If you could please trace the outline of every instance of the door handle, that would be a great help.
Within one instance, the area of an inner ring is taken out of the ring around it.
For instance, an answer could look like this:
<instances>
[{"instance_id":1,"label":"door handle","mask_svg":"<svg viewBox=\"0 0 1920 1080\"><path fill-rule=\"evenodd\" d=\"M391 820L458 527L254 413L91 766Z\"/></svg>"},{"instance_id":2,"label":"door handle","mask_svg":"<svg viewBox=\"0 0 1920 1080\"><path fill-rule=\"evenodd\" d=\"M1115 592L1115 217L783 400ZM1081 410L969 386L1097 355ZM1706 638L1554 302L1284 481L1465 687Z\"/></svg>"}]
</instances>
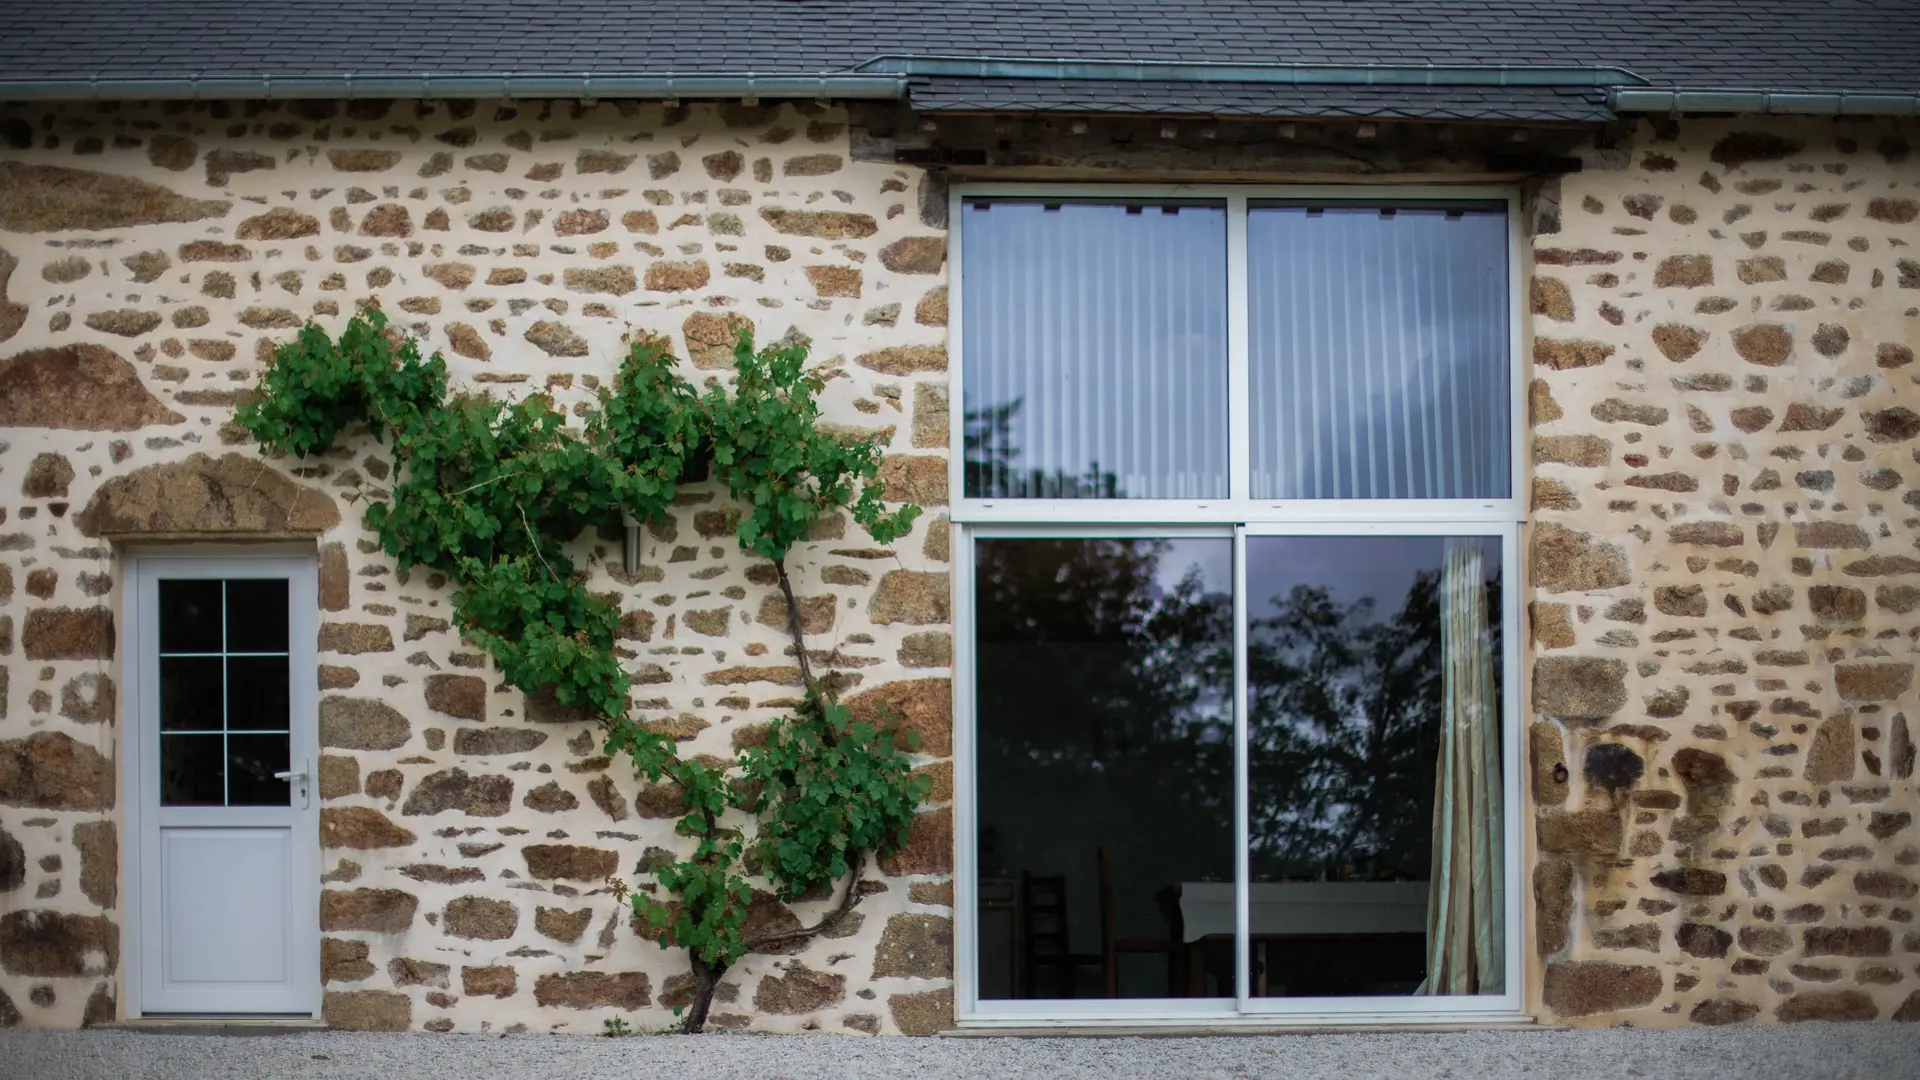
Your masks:
<instances>
[{"instance_id":1,"label":"door handle","mask_svg":"<svg viewBox=\"0 0 1920 1080\"><path fill-rule=\"evenodd\" d=\"M288 781L296 786L301 809L307 809L310 803L309 782L309 774L307 770L307 760L301 759L299 769L273 773L274 778Z\"/></svg>"}]
</instances>

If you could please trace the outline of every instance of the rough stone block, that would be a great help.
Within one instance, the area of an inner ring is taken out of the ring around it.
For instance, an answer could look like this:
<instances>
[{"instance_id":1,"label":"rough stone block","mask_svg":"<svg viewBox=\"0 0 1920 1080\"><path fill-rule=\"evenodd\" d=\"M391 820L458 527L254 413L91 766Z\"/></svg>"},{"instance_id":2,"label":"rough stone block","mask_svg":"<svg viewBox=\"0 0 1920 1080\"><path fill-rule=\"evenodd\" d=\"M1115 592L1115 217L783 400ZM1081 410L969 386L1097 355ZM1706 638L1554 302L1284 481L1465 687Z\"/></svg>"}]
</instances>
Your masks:
<instances>
[{"instance_id":1,"label":"rough stone block","mask_svg":"<svg viewBox=\"0 0 1920 1080\"><path fill-rule=\"evenodd\" d=\"M1628 703L1625 687L1626 665L1624 661L1606 658L1569 656L1549 656L1536 659L1533 683L1533 702L1535 710L1543 716L1590 720L1602 719L1620 710Z\"/></svg>"}]
</instances>

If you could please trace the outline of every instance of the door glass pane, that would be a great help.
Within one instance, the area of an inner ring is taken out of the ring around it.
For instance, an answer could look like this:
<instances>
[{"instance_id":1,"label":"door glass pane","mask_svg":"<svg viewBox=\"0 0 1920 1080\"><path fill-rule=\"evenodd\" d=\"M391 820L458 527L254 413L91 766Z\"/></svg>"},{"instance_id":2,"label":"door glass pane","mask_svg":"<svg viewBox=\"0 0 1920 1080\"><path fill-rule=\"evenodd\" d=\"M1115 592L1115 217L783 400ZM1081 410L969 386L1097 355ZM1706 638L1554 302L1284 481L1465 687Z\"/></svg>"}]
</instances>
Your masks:
<instances>
[{"instance_id":1,"label":"door glass pane","mask_svg":"<svg viewBox=\"0 0 1920 1080\"><path fill-rule=\"evenodd\" d=\"M1416 207L1254 206L1248 218L1252 497L1262 499L1370 499L1505 498L1510 491L1510 337L1505 209L1430 204Z\"/></svg>"},{"instance_id":2,"label":"door glass pane","mask_svg":"<svg viewBox=\"0 0 1920 1080\"><path fill-rule=\"evenodd\" d=\"M1009 539L976 541L979 987L982 999L1223 997L1233 995L1232 901L1224 925L1183 915L1219 888L1232 889L1234 786L1232 711L1232 543L1226 539Z\"/></svg>"},{"instance_id":3,"label":"door glass pane","mask_svg":"<svg viewBox=\"0 0 1920 1080\"><path fill-rule=\"evenodd\" d=\"M159 696L161 800L162 806L288 806L290 785L272 774L289 770L291 693L288 623L288 582L272 579L177 579L159 581Z\"/></svg>"},{"instance_id":4,"label":"door glass pane","mask_svg":"<svg viewBox=\"0 0 1920 1080\"><path fill-rule=\"evenodd\" d=\"M159 598L160 648L161 653L216 653L222 650L222 582L215 580L188 579L184 580L164 580L158 583Z\"/></svg>"},{"instance_id":5,"label":"door glass pane","mask_svg":"<svg viewBox=\"0 0 1920 1080\"><path fill-rule=\"evenodd\" d=\"M1250 537L1246 544L1249 634L1249 894L1254 997L1370 996L1500 992L1504 960L1501 762L1500 544L1495 538L1374 537Z\"/></svg>"},{"instance_id":6,"label":"door glass pane","mask_svg":"<svg viewBox=\"0 0 1920 1080\"><path fill-rule=\"evenodd\" d=\"M288 647L288 591L285 579L237 579L226 582L227 650L231 652L285 652Z\"/></svg>"},{"instance_id":7,"label":"door glass pane","mask_svg":"<svg viewBox=\"0 0 1920 1080\"><path fill-rule=\"evenodd\" d=\"M290 693L287 658L283 656L267 657L236 656L228 659L227 729L231 731L284 731L289 729Z\"/></svg>"},{"instance_id":8,"label":"door glass pane","mask_svg":"<svg viewBox=\"0 0 1920 1080\"><path fill-rule=\"evenodd\" d=\"M1228 494L1226 215L1222 204L978 199L964 203L965 487L967 496L1007 498L1212 498Z\"/></svg>"},{"instance_id":9,"label":"door glass pane","mask_svg":"<svg viewBox=\"0 0 1920 1080\"><path fill-rule=\"evenodd\" d=\"M219 806L225 803L224 736L220 734L195 735L161 734L160 740L161 806Z\"/></svg>"},{"instance_id":10,"label":"door glass pane","mask_svg":"<svg viewBox=\"0 0 1920 1080\"><path fill-rule=\"evenodd\" d=\"M160 726L163 731L220 731L223 726L223 659L219 656L163 656L159 658L160 680Z\"/></svg>"},{"instance_id":11,"label":"door glass pane","mask_svg":"<svg viewBox=\"0 0 1920 1080\"><path fill-rule=\"evenodd\" d=\"M227 759L228 775L227 805L236 806L285 806L289 804L290 786L287 781L274 778L273 773L287 771L289 767L289 736L285 734L254 735L228 735Z\"/></svg>"}]
</instances>

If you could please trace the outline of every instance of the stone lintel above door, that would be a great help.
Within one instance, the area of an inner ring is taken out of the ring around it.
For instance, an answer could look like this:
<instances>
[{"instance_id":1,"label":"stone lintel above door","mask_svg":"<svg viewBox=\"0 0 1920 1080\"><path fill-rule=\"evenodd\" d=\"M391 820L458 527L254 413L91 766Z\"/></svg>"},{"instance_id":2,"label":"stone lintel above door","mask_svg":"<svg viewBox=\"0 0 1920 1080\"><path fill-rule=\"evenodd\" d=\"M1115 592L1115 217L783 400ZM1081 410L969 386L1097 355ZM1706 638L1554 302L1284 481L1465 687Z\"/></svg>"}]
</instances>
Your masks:
<instances>
[{"instance_id":1,"label":"stone lintel above door","mask_svg":"<svg viewBox=\"0 0 1920 1080\"><path fill-rule=\"evenodd\" d=\"M274 463L233 452L217 457L198 452L183 460L152 465L106 481L74 520L83 535L118 540L190 540L307 539L323 534L340 523L340 511L331 495L287 477Z\"/></svg>"}]
</instances>

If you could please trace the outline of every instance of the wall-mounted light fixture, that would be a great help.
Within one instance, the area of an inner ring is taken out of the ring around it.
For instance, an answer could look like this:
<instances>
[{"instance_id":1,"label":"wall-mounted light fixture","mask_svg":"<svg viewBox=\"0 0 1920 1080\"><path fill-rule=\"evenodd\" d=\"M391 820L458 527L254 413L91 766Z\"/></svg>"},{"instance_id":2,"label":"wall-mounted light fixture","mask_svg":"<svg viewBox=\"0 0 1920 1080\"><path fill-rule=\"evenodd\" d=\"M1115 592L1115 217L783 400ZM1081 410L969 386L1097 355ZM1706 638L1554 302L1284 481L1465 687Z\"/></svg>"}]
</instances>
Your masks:
<instances>
[{"instance_id":1,"label":"wall-mounted light fixture","mask_svg":"<svg viewBox=\"0 0 1920 1080\"><path fill-rule=\"evenodd\" d=\"M641 523L629 513L623 512L624 537L623 554L624 573L630 578L637 575L641 558Z\"/></svg>"}]
</instances>

